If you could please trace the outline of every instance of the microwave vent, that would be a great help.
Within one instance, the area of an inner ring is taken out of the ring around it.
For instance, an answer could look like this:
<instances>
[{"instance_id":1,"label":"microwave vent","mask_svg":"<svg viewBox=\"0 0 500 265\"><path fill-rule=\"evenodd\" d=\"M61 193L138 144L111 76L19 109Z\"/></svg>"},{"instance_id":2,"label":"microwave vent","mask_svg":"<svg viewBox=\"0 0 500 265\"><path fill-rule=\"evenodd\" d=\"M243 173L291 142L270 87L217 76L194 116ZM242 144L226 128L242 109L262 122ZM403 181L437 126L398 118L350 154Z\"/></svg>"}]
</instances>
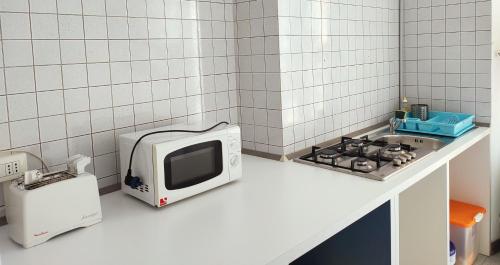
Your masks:
<instances>
[{"instance_id":1,"label":"microwave vent","mask_svg":"<svg viewBox=\"0 0 500 265\"><path fill-rule=\"evenodd\" d=\"M149 186L147 185L141 185L141 186L137 188L140 192L149 192Z\"/></svg>"}]
</instances>

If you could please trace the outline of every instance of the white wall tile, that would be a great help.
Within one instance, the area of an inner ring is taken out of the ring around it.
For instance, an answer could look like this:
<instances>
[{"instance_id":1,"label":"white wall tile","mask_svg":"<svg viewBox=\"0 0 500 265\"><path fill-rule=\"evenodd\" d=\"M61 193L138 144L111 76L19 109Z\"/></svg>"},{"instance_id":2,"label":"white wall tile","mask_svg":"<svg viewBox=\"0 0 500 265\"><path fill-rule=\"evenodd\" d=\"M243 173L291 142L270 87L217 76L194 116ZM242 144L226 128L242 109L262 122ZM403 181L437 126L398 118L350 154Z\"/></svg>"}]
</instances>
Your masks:
<instances>
[{"instance_id":1,"label":"white wall tile","mask_svg":"<svg viewBox=\"0 0 500 265\"><path fill-rule=\"evenodd\" d=\"M59 37L58 24L58 20L57 15L53 14L31 14L31 33L33 39L58 39Z\"/></svg>"},{"instance_id":2,"label":"white wall tile","mask_svg":"<svg viewBox=\"0 0 500 265\"><path fill-rule=\"evenodd\" d=\"M28 119L37 117L38 112L37 114L36 93L26 93L24 94L19 94L11 95L7 96L9 113L9 120L12 121Z\"/></svg>"},{"instance_id":3,"label":"white wall tile","mask_svg":"<svg viewBox=\"0 0 500 265\"><path fill-rule=\"evenodd\" d=\"M106 11L107 15L114 16L126 16L127 14L127 0L106 0Z\"/></svg>"},{"instance_id":4,"label":"white wall tile","mask_svg":"<svg viewBox=\"0 0 500 265\"><path fill-rule=\"evenodd\" d=\"M113 113L112 109L108 108L109 109L103 109L95 110L91 111L91 118L92 130L96 132L104 131L113 129L114 124L113 123Z\"/></svg>"},{"instance_id":5,"label":"white wall tile","mask_svg":"<svg viewBox=\"0 0 500 265\"><path fill-rule=\"evenodd\" d=\"M57 11L56 0L29 0L30 5L29 7L31 11L31 12L46 13L56 13Z\"/></svg>"},{"instance_id":6,"label":"white wall tile","mask_svg":"<svg viewBox=\"0 0 500 265\"><path fill-rule=\"evenodd\" d=\"M91 132L91 129L90 114L87 110L86 112L81 112L69 114L66 115L67 131L68 138L69 137L73 137L88 134Z\"/></svg>"},{"instance_id":7,"label":"white wall tile","mask_svg":"<svg viewBox=\"0 0 500 265\"><path fill-rule=\"evenodd\" d=\"M83 136L71 138L68 138L67 142L68 146L68 153L69 157L79 154L85 155L90 157L93 155L92 148L92 143L91 136L89 135L85 135Z\"/></svg>"},{"instance_id":8,"label":"white wall tile","mask_svg":"<svg viewBox=\"0 0 500 265\"><path fill-rule=\"evenodd\" d=\"M64 107L64 99L62 90L52 90L54 91L38 92L37 94L38 110L39 116L49 116L59 114L63 114L65 110Z\"/></svg>"},{"instance_id":9,"label":"white wall tile","mask_svg":"<svg viewBox=\"0 0 500 265\"><path fill-rule=\"evenodd\" d=\"M40 133L40 141L44 142L62 139L66 138L66 128L65 115L59 115L55 116L44 117L39 119Z\"/></svg>"},{"instance_id":10,"label":"white wall tile","mask_svg":"<svg viewBox=\"0 0 500 265\"><path fill-rule=\"evenodd\" d=\"M124 106L116 107L113 109L114 113L114 118L115 128L122 128L132 126L134 125L135 118L134 115L134 109L132 105L126 105Z\"/></svg>"},{"instance_id":11,"label":"white wall tile","mask_svg":"<svg viewBox=\"0 0 500 265\"><path fill-rule=\"evenodd\" d=\"M7 109L7 105L6 96L0 96L0 123L3 123L8 122L9 119Z\"/></svg>"},{"instance_id":12,"label":"white wall tile","mask_svg":"<svg viewBox=\"0 0 500 265\"><path fill-rule=\"evenodd\" d=\"M23 12L29 12L29 4L28 0L5 0L0 3L0 11Z\"/></svg>"},{"instance_id":13,"label":"white wall tile","mask_svg":"<svg viewBox=\"0 0 500 265\"><path fill-rule=\"evenodd\" d=\"M98 178L101 178L115 174L116 174L116 157L115 153L110 153L112 154L108 154L100 156L94 158L94 161L95 173Z\"/></svg>"},{"instance_id":14,"label":"white wall tile","mask_svg":"<svg viewBox=\"0 0 500 265\"><path fill-rule=\"evenodd\" d=\"M81 14L82 12L82 5L81 0L57 0L57 2L58 12L62 14Z\"/></svg>"},{"instance_id":15,"label":"white wall tile","mask_svg":"<svg viewBox=\"0 0 500 265\"><path fill-rule=\"evenodd\" d=\"M141 103L139 104L135 104L134 107L134 112L135 124L137 125L141 124L150 123L153 121L153 112L152 103Z\"/></svg>"},{"instance_id":16,"label":"white wall tile","mask_svg":"<svg viewBox=\"0 0 500 265\"><path fill-rule=\"evenodd\" d=\"M34 65L61 64L60 55L60 49L58 40L33 40L33 55Z\"/></svg>"},{"instance_id":17,"label":"white wall tile","mask_svg":"<svg viewBox=\"0 0 500 265\"><path fill-rule=\"evenodd\" d=\"M133 104L133 99L132 84L122 84L120 85L113 85L112 87L113 103L114 106L129 105Z\"/></svg>"},{"instance_id":18,"label":"white wall tile","mask_svg":"<svg viewBox=\"0 0 500 265\"><path fill-rule=\"evenodd\" d=\"M110 64L111 70L111 78L112 84L119 84L130 83L131 81L131 64L128 62L114 62Z\"/></svg>"},{"instance_id":19,"label":"white wall tile","mask_svg":"<svg viewBox=\"0 0 500 265\"><path fill-rule=\"evenodd\" d=\"M67 113L89 110L89 92L88 88L80 88L76 89L71 89L65 90L64 94L65 104L65 109Z\"/></svg>"},{"instance_id":20,"label":"white wall tile","mask_svg":"<svg viewBox=\"0 0 500 265\"><path fill-rule=\"evenodd\" d=\"M109 42L110 60L113 61L125 61L130 60L130 54L129 41L127 40L110 40Z\"/></svg>"},{"instance_id":21,"label":"white wall tile","mask_svg":"<svg viewBox=\"0 0 500 265\"><path fill-rule=\"evenodd\" d=\"M45 143L42 143L41 146L42 157L47 164L47 165L51 166L65 164L67 160L68 156L67 145L67 141L65 140L60 140L58 141L49 142Z\"/></svg>"},{"instance_id":22,"label":"white wall tile","mask_svg":"<svg viewBox=\"0 0 500 265\"><path fill-rule=\"evenodd\" d=\"M36 87L37 91L53 90L58 89L62 89L63 87L61 68L59 65L49 65L47 66L35 66L35 77Z\"/></svg>"},{"instance_id":23,"label":"white wall tile","mask_svg":"<svg viewBox=\"0 0 500 265\"><path fill-rule=\"evenodd\" d=\"M108 31L108 35L109 39L127 39L128 37L128 22L126 17L108 17L107 20Z\"/></svg>"},{"instance_id":24,"label":"white wall tile","mask_svg":"<svg viewBox=\"0 0 500 265\"><path fill-rule=\"evenodd\" d=\"M25 146L35 144L40 141L38 127L38 119L30 119L28 120L24 120L20 121L10 122L10 129L11 143L13 148Z\"/></svg>"},{"instance_id":25,"label":"white wall tile","mask_svg":"<svg viewBox=\"0 0 500 265\"><path fill-rule=\"evenodd\" d=\"M2 35L3 39L30 39L31 35L29 15L26 13L0 13L0 19L2 23ZM10 3L13 0L9 0ZM22 0L20 1L26 1Z\"/></svg>"},{"instance_id":26,"label":"white wall tile","mask_svg":"<svg viewBox=\"0 0 500 265\"><path fill-rule=\"evenodd\" d=\"M101 155L105 154L112 153L115 151L115 136L113 131L105 131L107 132L96 133L92 135L92 138L94 155L98 156Z\"/></svg>"},{"instance_id":27,"label":"white wall tile","mask_svg":"<svg viewBox=\"0 0 500 265\"><path fill-rule=\"evenodd\" d=\"M87 64L88 78L89 86L96 86L107 85L111 83L110 71L108 63L96 63L92 64Z\"/></svg>"},{"instance_id":28,"label":"white wall tile","mask_svg":"<svg viewBox=\"0 0 500 265\"><path fill-rule=\"evenodd\" d=\"M4 150L7 149L8 149L11 147L10 142L10 138L9 125L6 123L0 123L0 132L3 137L0 137L0 148Z\"/></svg>"},{"instance_id":29,"label":"white wall tile","mask_svg":"<svg viewBox=\"0 0 500 265\"><path fill-rule=\"evenodd\" d=\"M107 39L107 33L106 18L104 17L88 16L84 16L84 24L85 38L88 39Z\"/></svg>"},{"instance_id":30,"label":"white wall tile","mask_svg":"<svg viewBox=\"0 0 500 265\"><path fill-rule=\"evenodd\" d=\"M82 1L83 10L83 14L86 15L106 15L105 8L106 10L105 4L105 0L84 0L86 1Z\"/></svg>"},{"instance_id":31,"label":"white wall tile","mask_svg":"<svg viewBox=\"0 0 500 265\"><path fill-rule=\"evenodd\" d=\"M31 41L27 40L3 40L4 54L4 62L5 66L25 66L32 65L33 61Z\"/></svg>"},{"instance_id":32,"label":"white wall tile","mask_svg":"<svg viewBox=\"0 0 500 265\"><path fill-rule=\"evenodd\" d=\"M64 65L62 66L63 78L63 82L64 88L75 88L84 87L88 85L87 78L87 72L85 64L75 64L71 65Z\"/></svg>"},{"instance_id":33,"label":"white wall tile","mask_svg":"<svg viewBox=\"0 0 500 265\"><path fill-rule=\"evenodd\" d=\"M61 49L61 60L63 64L67 64L84 63L86 62L85 55L85 42L82 40L62 40L60 41Z\"/></svg>"},{"instance_id":34,"label":"white wall tile","mask_svg":"<svg viewBox=\"0 0 500 265\"><path fill-rule=\"evenodd\" d=\"M97 109L108 108L112 106L112 95L111 86L100 86L98 87L90 87L89 89L90 101L90 108L93 109Z\"/></svg>"},{"instance_id":35,"label":"white wall tile","mask_svg":"<svg viewBox=\"0 0 500 265\"><path fill-rule=\"evenodd\" d=\"M58 16L59 26L59 34L61 39L83 39L84 37L83 24L83 19L81 16L71 15L60 15ZM69 1L73 1L75 0L71 0Z\"/></svg>"},{"instance_id":36,"label":"white wall tile","mask_svg":"<svg viewBox=\"0 0 500 265\"><path fill-rule=\"evenodd\" d=\"M20 93L31 92L35 91L35 86L33 72L33 67L29 66L30 67L23 67L5 68L4 71L5 71L6 89L8 94L15 93Z\"/></svg>"},{"instance_id":37,"label":"white wall tile","mask_svg":"<svg viewBox=\"0 0 500 265\"><path fill-rule=\"evenodd\" d=\"M88 63L97 62L109 62L108 41L106 40L87 40L85 41L86 49L86 55L87 61Z\"/></svg>"}]
</instances>

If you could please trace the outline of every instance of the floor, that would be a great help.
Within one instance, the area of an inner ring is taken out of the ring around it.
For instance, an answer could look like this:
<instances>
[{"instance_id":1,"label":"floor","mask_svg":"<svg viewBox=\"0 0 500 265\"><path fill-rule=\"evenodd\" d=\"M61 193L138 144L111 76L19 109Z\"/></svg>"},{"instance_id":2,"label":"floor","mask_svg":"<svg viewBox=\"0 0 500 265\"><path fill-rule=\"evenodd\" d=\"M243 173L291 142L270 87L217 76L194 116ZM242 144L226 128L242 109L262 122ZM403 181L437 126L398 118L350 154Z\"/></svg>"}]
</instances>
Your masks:
<instances>
[{"instance_id":1,"label":"floor","mask_svg":"<svg viewBox=\"0 0 500 265\"><path fill-rule=\"evenodd\" d=\"M479 255L474 264L475 265L500 265L500 253L497 253L496 255L489 257L481 255Z\"/></svg>"}]
</instances>

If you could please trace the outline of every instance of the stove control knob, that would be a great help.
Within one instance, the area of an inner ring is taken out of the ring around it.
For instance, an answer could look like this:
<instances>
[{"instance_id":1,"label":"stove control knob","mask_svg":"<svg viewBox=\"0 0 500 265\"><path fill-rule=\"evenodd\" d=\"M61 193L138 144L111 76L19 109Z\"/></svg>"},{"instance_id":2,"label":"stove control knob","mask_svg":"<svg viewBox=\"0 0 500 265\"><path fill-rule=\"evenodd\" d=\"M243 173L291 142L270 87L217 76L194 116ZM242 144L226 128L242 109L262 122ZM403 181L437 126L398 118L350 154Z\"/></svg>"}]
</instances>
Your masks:
<instances>
[{"instance_id":1,"label":"stove control knob","mask_svg":"<svg viewBox=\"0 0 500 265\"><path fill-rule=\"evenodd\" d=\"M407 160L408 161L412 160L413 158L414 157L407 153L401 155L404 156Z\"/></svg>"},{"instance_id":2,"label":"stove control knob","mask_svg":"<svg viewBox=\"0 0 500 265\"><path fill-rule=\"evenodd\" d=\"M410 154L412 158L415 159L417 156L418 155L414 152L408 152L409 156Z\"/></svg>"},{"instance_id":3,"label":"stove control knob","mask_svg":"<svg viewBox=\"0 0 500 265\"><path fill-rule=\"evenodd\" d=\"M402 165L402 161L400 159L396 158L394 159L393 160L393 165L398 167Z\"/></svg>"},{"instance_id":4,"label":"stove control knob","mask_svg":"<svg viewBox=\"0 0 500 265\"><path fill-rule=\"evenodd\" d=\"M406 156L402 155L398 156L398 159L401 160L402 164L405 164L407 161L408 160Z\"/></svg>"}]
</instances>

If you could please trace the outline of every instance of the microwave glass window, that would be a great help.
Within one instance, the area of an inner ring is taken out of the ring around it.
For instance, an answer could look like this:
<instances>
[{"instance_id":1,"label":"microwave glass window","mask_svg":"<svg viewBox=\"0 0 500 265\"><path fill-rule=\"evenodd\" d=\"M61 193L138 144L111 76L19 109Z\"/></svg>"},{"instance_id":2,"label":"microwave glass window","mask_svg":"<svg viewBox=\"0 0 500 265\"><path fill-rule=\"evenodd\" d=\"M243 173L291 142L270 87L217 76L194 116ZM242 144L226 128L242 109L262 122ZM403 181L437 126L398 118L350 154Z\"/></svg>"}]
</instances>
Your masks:
<instances>
[{"instance_id":1,"label":"microwave glass window","mask_svg":"<svg viewBox=\"0 0 500 265\"><path fill-rule=\"evenodd\" d=\"M211 141L189 146L178 150L167 155L164 160L165 180L165 185L168 190L174 190L184 188L195 185L215 177L221 174L223 169L222 156L222 145L221 141Z\"/></svg>"}]
</instances>

